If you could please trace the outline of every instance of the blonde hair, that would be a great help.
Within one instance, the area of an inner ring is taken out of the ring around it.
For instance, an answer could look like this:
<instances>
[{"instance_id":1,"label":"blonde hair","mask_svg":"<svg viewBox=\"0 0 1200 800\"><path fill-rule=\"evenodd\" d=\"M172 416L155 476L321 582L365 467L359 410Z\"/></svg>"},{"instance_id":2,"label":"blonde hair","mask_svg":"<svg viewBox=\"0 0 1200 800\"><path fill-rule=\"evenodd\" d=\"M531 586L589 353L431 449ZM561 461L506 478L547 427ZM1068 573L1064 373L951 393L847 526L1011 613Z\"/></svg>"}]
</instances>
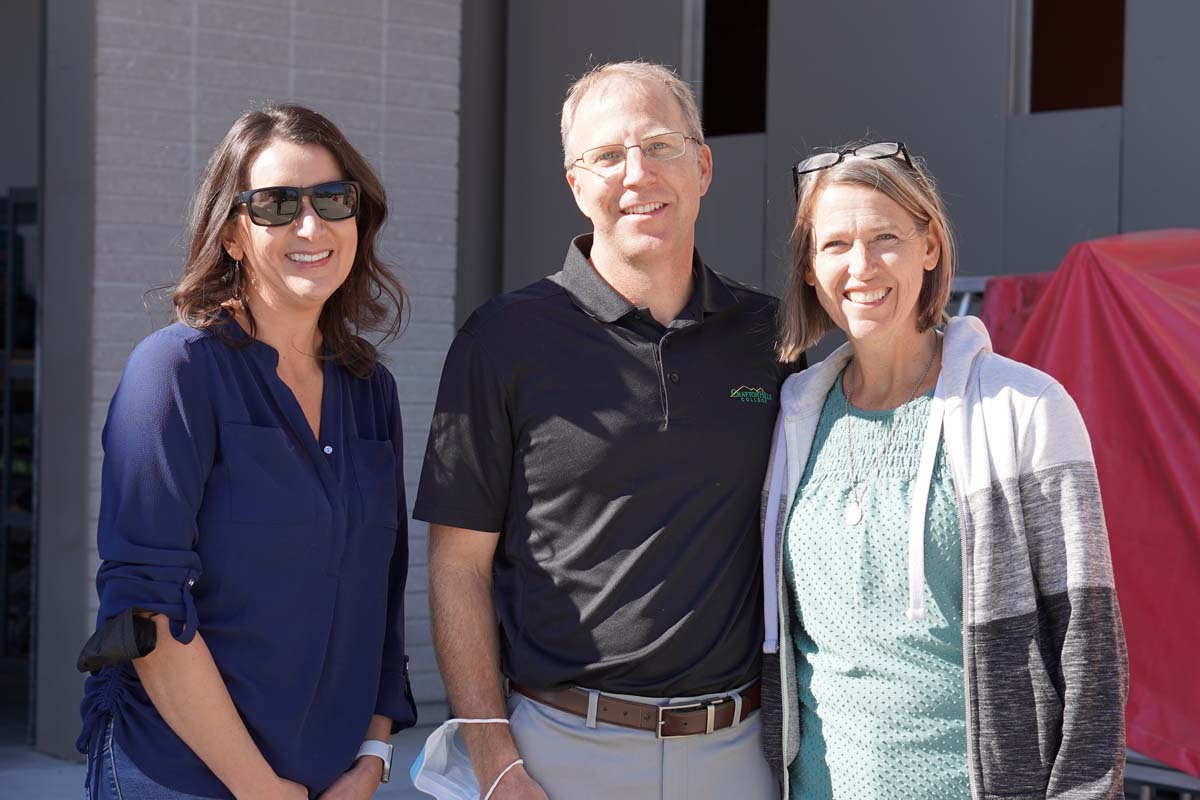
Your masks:
<instances>
[{"instance_id":1,"label":"blonde hair","mask_svg":"<svg viewBox=\"0 0 1200 800\"><path fill-rule=\"evenodd\" d=\"M939 259L933 270L926 271L918 300L917 328L923 332L942 322L956 268L956 247L950 223L932 177L918 159L910 165L898 157L875 159L848 157L833 167L807 174L801 179L791 240L792 263L780 312L779 357L784 362L794 361L835 325L819 302L816 288L806 283L814 260L813 217L817 200L822 190L829 185L861 185L881 192L902 207L914 220L922 234L931 230L939 245ZM838 150L849 150L862 143L850 143Z\"/></svg>"},{"instance_id":2,"label":"blonde hair","mask_svg":"<svg viewBox=\"0 0 1200 800\"><path fill-rule=\"evenodd\" d=\"M611 80L626 82L644 87L658 85L665 87L676 99L683 114L686 129L684 133L702 145L704 141L699 111L693 91L673 70L663 65L642 61L626 61L605 64L592 68L569 87L562 108L560 129L565 168L569 169L574 161L568 151L570 135L580 103L589 91Z\"/></svg>"}]
</instances>

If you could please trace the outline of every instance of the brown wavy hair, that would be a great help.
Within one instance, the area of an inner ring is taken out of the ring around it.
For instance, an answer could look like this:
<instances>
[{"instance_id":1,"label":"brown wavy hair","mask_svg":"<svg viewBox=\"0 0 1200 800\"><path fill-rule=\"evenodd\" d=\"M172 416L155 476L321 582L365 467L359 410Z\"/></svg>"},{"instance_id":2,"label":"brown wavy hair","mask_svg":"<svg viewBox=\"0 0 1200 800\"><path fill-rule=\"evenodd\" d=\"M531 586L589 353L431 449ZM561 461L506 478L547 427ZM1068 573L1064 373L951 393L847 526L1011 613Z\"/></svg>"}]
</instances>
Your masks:
<instances>
[{"instance_id":1,"label":"brown wavy hair","mask_svg":"<svg viewBox=\"0 0 1200 800\"><path fill-rule=\"evenodd\" d=\"M375 242L388 213L384 185L366 160L330 119L306 107L294 104L271 104L240 116L214 151L199 182L189 217L189 252L183 273L171 296L177 319L196 329L213 328L228 316L227 306L239 305L248 321L250 337L255 335L255 320L247 297L245 272L225 250L221 241L224 228L238 215L237 196L248 188L249 167L268 143L277 140L300 145L321 145L335 158L345 178L360 184L360 206L356 219L358 242L354 262L345 282L325 301L318 321L326 356L358 377L369 377L379 360L378 347L400 334L408 307L407 292L379 257ZM381 334L374 344L362 336L367 332Z\"/></svg>"},{"instance_id":2,"label":"brown wavy hair","mask_svg":"<svg viewBox=\"0 0 1200 800\"><path fill-rule=\"evenodd\" d=\"M805 350L819 342L824 334L835 325L821 305L815 288L805 281L813 268L815 249L813 238L813 216L821 190L830 185L859 185L879 191L901 206L913 219L919 232L932 231L940 247L939 259L933 270L925 272L917 303L917 330L923 332L942 323L957 266L957 250L953 231L935 182L920 158L914 158L911 166L898 158L869 159L847 158L833 167L804 175L800 183L791 241L791 265L784 297L779 309L780 341L777 354L783 362L795 361ZM838 150L850 150L864 142L850 142Z\"/></svg>"}]
</instances>

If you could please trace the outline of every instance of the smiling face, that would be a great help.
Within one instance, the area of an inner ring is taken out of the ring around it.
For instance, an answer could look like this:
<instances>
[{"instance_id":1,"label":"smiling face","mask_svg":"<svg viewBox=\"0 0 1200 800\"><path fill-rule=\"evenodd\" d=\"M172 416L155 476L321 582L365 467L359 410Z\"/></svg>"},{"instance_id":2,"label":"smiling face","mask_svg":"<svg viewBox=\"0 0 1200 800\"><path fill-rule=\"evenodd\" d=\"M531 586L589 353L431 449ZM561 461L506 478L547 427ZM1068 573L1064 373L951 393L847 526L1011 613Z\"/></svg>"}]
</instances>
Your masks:
<instances>
[{"instance_id":1,"label":"smiling face","mask_svg":"<svg viewBox=\"0 0 1200 800\"><path fill-rule=\"evenodd\" d=\"M685 255L690 261L700 200L711 181L712 161L710 149L689 140L684 155L666 162L646 159L638 146L628 151L624 169L606 178L577 165L567 171L567 179L581 212L592 221L594 229L593 248L634 264ZM611 144L637 145L647 137L672 131L687 132L685 117L676 99L665 87L653 84L636 84L614 78L589 90L578 106L571 129L569 154L576 157L588 149Z\"/></svg>"},{"instance_id":2,"label":"smiling face","mask_svg":"<svg viewBox=\"0 0 1200 800\"><path fill-rule=\"evenodd\" d=\"M247 293L251 304L283 311L291 310L307 312L319 309L348 276L355 260L358 238L356 218L330 222L319 217L312 208L311 198L304 197L300 211L291 223L274 227L263 227L252 223L244 206L226 229L223 243L228 253L242 263L247 275ZM326 148L315 144L297 144L273 139L250 164L247 189L277 186L308 187L345 178L336 160Z\"/></svg>"},{"instance_id":3,"label":"smiling face","mask_svg":"<svg viewBox=\"0 0 1200 800\"><path fill-rule=\"evenodd\" d=\"M868 186L856 184L831 184L821 189L813 207L812 222L813 265L804 280L815 289L820 303L835 325L847 334L850 341L891 340L918 335L918 300L926 272L935 269L941 252L936 237L887 195Z\"/></svg>"}]
</instances>

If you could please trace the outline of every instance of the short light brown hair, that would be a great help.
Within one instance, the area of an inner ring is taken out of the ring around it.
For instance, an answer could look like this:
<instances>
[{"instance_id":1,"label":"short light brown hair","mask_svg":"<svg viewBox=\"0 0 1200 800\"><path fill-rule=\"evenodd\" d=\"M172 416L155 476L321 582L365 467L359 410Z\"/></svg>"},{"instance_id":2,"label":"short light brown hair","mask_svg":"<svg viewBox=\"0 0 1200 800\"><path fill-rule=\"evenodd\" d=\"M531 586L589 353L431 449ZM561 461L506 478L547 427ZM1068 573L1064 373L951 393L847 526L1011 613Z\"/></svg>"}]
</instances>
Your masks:
<instances>
[{"instance_id":1,"label":"short light brown hair","mask_svg":"<svg viewBox=\"0 0 1200 800\"><path fill-rule=\"evenodd\" d=\"M819 302L816 289L805 280L813 268L814 254L813 215L821 190L830 185L861 185L881 192L902 207L914 220L920 232L932 231L940 247L939 259L933 270L926 271L918 300L917 326L919 331L929 330L942 320L956 269L956 247L952 230L934 181L921 160L914 158L912 167L900 158L870 159L847 157L833 167L804 175L800 182L791 245L792 260L784 300L780 307L780 332L779 355L784 362L794 361L807 349L816 343L835 325ZM849 143L838 150L845 152L863 143Z\"/></svg>"},{"instance_id":2,"label":"short light brown hair","mask_svg":"<svg viewBox=\"0 0 1200 800\"><path fill-rule=\"evenodd\" d=\"M605 64L592 68L569 87L562 109L560 128L565 168L569 169L574 161L568 150L570 136L579 105L589 91L609 81L618 81L641 86L662 85L675 97L683 114L686 129L683 133L695 139L700 146L704 143L700 114L694 93L689 85L679 77L675 71L663 65L642 61L625 61Z\"/></svg>"}]
</instances>

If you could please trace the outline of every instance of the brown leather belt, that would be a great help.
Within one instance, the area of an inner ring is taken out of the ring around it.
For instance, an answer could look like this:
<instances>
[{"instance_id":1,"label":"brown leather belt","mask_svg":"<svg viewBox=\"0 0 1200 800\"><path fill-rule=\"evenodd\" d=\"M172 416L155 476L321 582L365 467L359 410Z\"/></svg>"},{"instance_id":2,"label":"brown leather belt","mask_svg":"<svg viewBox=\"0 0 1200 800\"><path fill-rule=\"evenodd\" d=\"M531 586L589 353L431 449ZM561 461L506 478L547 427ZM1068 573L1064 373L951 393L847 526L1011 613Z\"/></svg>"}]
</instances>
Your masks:
<instances>
[{"instance_id":1,"label":"brown leather belt","mask_svg":"<svg viewBox=\"0 0 1200 800\"><path fill-rule=\"evenodd\" d=\"M734 725L735 700L730 694L703 701L663 706L625 700L604 694L598 694L596 720L625 727L655 732L659 739L709 733ZM577 687L543 690L512 682L511 689L536 701L583 718L588 718L589 692ZM742 700L740 722L759 709L761 702L760 685L758 680L740 694Z\"/></svg>"}]
</instances>

